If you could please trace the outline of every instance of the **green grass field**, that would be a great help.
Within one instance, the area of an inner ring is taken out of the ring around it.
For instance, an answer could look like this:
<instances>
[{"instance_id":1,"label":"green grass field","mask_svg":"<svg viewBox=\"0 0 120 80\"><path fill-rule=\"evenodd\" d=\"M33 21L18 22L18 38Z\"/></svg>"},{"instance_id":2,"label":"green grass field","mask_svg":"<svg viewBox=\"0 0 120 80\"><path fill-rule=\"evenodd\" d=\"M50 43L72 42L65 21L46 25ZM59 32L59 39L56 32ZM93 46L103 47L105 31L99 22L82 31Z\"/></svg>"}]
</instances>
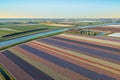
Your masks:
<instances>
[{"instance_id":1,"label":"green grass field","mask_svg":"<svg viewBox=\"0 0 120 80\"><path fill-rule=\"evenodd\" d=\"M0 41L4 41L16 38L29 35L34 34L41 32L52 30L58 29L63 27L60 27L52 26L41 24L3 24L5 25L0 25ZM12 34L18 32L23 32L36 29L41 29L42 28L47 28L49 29L45 30L40 31L42 30L30 32L22 34L14 35L15 36L3 37L4 36L10 34Z\"/></svg>"},{"instance_id":2,"label":"green grass field","mask_svg":"<svg viewBox=\"0 0 120 80\"><path fill-rule=\"evenodd\" d=\"M2 36L8 34L14 33L14 31L2 30L0 30L0 36Z\"/></svg>"},{"instance_id":3,"label":"green grass field","mask_svg":"<svg viewBox=\"0 0 120 80\"><path fill-rule=\"evenodd\" d=\"M3 25L0 25L0 28L12 29L15 30L13 31L9 30L11 31L7 30L4 29L5 32L6 30L6 34L7 34L10 33L14 33L15 31L16 29L16 32L26 31L36 29L44 28L45 27L51 29L57 28L53 26L49 26L41 24L32 25L20 24L7 24ZM5 34L2 34L3 32L0 32L1 34L0 36L5 35ZM3 31L1 29L0 30Z\"/></svg>"}]
</instances>

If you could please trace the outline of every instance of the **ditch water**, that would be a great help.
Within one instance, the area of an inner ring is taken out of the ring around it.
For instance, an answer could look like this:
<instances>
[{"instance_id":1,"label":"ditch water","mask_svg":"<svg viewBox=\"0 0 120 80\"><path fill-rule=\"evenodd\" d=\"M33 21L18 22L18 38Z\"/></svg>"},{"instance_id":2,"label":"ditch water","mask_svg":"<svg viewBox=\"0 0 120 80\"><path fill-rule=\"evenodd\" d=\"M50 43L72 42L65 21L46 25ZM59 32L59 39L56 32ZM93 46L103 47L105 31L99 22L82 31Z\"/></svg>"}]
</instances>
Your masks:
<instances>
[{"instance_id":1,"label":"ditch water","mask_svg":"<svg viewBox=\"0 0 120 80\"><path fill-rule=\"evenodd\" d=\"M106 32L101 32L98 34L94 36L102 36L106 34Z\"/></svg>"}]
</instances>

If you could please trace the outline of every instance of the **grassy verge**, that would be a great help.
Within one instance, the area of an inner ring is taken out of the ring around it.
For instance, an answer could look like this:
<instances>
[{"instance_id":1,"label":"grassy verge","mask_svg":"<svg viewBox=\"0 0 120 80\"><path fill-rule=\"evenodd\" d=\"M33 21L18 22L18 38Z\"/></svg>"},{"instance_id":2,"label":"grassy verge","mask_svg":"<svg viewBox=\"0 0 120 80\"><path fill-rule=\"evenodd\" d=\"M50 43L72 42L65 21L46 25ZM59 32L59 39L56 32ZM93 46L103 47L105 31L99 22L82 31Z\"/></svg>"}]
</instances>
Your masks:
<instances>
[{"instance_id":1,"label":"grassy verge","mask_svg":"<svg viewBox=\"0 0 120 80\"><path fill-rule=\"evenodd\" d=\"M0 73L0 80L6 80L2 73Z\"/></svg>"},{"instance_id":2,"label":"grassy verge","mask_svg":"<svg viewBox=\"0 0 120 80\"><path fill-rule=\"evenodd\" d=\"M55 33L43 36L36 38L32 39L22 42L14 44L8 46L2 47L1 46L0 51L3 50L4 50L11 47L21 44L27 42L34 40L39 39L50 37L55 35L63 33L64 32L57 32L59 33Z\"/></svg>"}]
</instances>

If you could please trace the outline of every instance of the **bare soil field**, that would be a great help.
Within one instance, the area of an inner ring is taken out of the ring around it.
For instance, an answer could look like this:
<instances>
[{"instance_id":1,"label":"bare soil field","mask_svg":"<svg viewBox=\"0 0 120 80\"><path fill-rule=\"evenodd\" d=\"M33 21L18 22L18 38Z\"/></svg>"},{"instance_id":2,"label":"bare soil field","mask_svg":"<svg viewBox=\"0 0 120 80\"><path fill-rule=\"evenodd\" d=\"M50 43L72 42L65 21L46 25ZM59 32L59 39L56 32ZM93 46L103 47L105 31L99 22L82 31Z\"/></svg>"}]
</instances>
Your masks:
<instances>
[{"instance_id":1,"label":"bare soil field","mask_svg":"<svg viewBox=\"0 0 120 80\"><path fill-rule=\"evenodd\" d=\"M100 27L93 28L90 30L94 30L103 31L107 31L116 32L120 32L120 26L104 26Z\"/></svg>"},{"instance_id":2,"label":"bare soil field","mask_svg":"<svg viewBox=\"0 0 120 80\"><path fill-rule=\"evenodd\" d=\"M0 30L12 31L17 32L18 30L7 28L0 28Z\"/></svg>"},{"instance_id":3,"label":"bare soil field","mask_svg":"<svg viewBox=\"0 0 120 80\"><path fill-rule=\"evenodd\" d=\"M45 25L54 26L65 27L70 27L74 25L64 24L47 24Z\"/></svg>"}]
</instances>

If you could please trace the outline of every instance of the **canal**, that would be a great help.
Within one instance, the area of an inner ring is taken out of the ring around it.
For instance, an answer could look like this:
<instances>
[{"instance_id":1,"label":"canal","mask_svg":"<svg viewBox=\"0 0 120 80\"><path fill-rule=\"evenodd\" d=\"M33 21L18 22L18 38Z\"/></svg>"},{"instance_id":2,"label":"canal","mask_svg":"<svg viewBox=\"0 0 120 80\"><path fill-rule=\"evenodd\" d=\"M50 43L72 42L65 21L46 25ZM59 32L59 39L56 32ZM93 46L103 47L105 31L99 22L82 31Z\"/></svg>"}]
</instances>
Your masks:
<instances>
[{"instance_id":1,"label":"canal","mask_svg":"<svg viewBox=\"0 0 120 80\"><path fill-rule=\"evenodd\" d=\"M64 29L54 30L46 32L35 34L31 35L18 38L6 41L2 42L0 42L0 47L4 47L7 46L18 43L26 41L32 39L43 36L56 33L61 32L63 32L69 29L67 28Z\"/></svg>"}]
</instances>

